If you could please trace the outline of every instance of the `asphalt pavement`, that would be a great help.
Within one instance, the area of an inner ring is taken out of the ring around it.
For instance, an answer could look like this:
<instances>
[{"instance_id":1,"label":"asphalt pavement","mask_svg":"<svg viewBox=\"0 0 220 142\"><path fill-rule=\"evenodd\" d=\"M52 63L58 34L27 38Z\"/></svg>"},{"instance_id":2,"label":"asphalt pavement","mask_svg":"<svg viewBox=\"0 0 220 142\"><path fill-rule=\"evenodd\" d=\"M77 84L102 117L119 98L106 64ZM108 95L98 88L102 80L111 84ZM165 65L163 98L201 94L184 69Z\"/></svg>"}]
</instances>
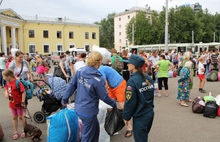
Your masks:
<instances>
[{"instance_id":1,"label":"asphalt pavement","mask_svg":"<svg viewBox=\"0 0 220 142\"><path fill-rule=\"evenodd\" d=\"M192 113L191 103L187 103L191 106L189 107L183 107L178 104L177 95L177 78L169 78L169 97L165 97L164 92L161 98L156 97L154 102L155 106L155 116L152 128L149 134L149 142L211 142L218 141L219 139L220 118L218 116L214 119L209 118L205 118L202 114L196 114ZM12 127L11 114L10 110L8 106L8 101L4 97L4 89L0 89L1 96L0 97L0 122L2 126L5 136L3 142L13 142L12 137L13 131ZM210 90L214 96L220 94L220 82L207 82L204 88L208 93L200 93L198 90L198 77L194 77L194 86L190 98L192 99L198 96L203 96L207 95ZM28 108L32 116L36 112L41 110L41 106L42 104L37 97L33 97L29 102ZM119 130L119 135L111 136L111 142L134 142L134 137L126 138L124 136L126 130L125 127L120 131ZM47 127L46 123L39 124L33 121L27 120L27 122L31 124L36 126L42 130L43 134L41 137L42 138L42 142L46 142L47 132ZM16 140L18 142L27 142L31 141L30 137ZM19 134L21 131L21 126L19 122Z\"/></svg>"}]
</instances>

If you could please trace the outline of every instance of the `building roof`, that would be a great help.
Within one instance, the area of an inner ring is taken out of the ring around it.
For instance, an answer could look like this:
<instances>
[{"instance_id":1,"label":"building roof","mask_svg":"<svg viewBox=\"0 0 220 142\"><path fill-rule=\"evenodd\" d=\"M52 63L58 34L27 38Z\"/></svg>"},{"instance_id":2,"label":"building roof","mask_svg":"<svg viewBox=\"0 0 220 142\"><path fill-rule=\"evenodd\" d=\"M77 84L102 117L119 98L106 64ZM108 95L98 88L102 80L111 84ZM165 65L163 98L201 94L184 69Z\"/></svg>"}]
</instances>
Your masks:
<instances>
[{"instance_id":1,"label":"building roof","mask_svg":"<svg viewBox=\"0 0 220 142\"><path fill-rule=\"evenodd\" d=\"M38 15L34 16L28 16L22 15L22 16L25 21L37 23L47 23L62 24L78 25L96 26L98 27L99 25L88 23L84 22L71 19L64 17L65 18L61 17L54 18L44 17L39 17Z\"/></svg>"},{"instance_id":2,"label":"building roof","mask_svg":"<svg viewBox=\"0 0 220 142\"><path fill-rule=\"evenodd\" d=\"M115 17L128 14L131 13L139 11L145 11L150 14L151 14L156 10L151 10L149 6L148 8L147 4L145 7L141 7L135 6L129 9L124 9L126 10L115 15Z\"/></svg>"},{"instance_id":3,"label":"building roof","mask_svg":"<svg viewBox=\"0 0 220 142\"><path fill-rule=\"evenodd\" d=\"M61 17L54 18L44 17L39 17L38 15L34 16L28 16L22 15L22 16L15 12L13 9L9 8L7 9L0 9L0 11L1 15L12 18L21 20L29 22L40 23L44 23L61 24L78 25L83 25L88 26L99 27L99 25L88 23L84 22L71 19L64 17L65 18ZM11 14L6 14L3 12L8 12Z\"/></svg>"}]
</instances>

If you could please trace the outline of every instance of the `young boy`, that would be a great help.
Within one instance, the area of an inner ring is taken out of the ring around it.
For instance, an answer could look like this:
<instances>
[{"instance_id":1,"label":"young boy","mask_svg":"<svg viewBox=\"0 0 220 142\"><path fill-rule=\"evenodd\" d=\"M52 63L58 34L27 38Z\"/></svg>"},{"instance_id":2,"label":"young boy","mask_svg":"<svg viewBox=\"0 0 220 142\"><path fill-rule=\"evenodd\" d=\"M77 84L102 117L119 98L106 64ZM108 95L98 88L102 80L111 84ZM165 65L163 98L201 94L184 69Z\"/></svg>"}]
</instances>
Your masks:
<instances>
[{"instance_id":1,"label":"young boy","mask_svg":"<svg viewBox=\"0 0 220 142\"><path fill-rule=\"evenodd\" d=\"M197 60L199 61L198 68L198 76L200 81L199 84L199 91L202 93L206 93L205 89L204 91L203 88L205 84L205 77L204 72L205 74L205 68L203 64L205 60L205 59L201 57Z\"/></svg>"}]
</instances>

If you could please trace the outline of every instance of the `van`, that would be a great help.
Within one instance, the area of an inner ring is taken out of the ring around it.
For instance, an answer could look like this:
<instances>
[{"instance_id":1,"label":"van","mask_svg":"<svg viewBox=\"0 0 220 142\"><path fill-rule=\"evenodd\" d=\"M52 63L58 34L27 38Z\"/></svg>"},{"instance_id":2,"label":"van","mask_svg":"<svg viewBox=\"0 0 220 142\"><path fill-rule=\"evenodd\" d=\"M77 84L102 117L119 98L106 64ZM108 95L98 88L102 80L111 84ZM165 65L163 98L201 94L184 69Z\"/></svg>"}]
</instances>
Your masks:
<instances>
[{"instance_id":1,"label":"van","mask_svg":"<svg viewBox=\"0 0 220 142\"><path fill-rule=\"evenodd\" d=\"M71 48L67 51L70 51L70 55L72 56L72 63L76 63L75 62L77 59L77 55L82 53L86 53L86 50L83 48Z\"/></svg>"},{"instance_id":2,"label":"van","mask_svg":"<svg viewBox=\"0 0 220 142\"><path fill-rule=\"evenodd\" d=\"M59 63L60 59L60 55L63 54L65 54L65 51L52 51L51 56L51 60L53 65L56 65L54 64Z\"/></svg>"}]
</instances>

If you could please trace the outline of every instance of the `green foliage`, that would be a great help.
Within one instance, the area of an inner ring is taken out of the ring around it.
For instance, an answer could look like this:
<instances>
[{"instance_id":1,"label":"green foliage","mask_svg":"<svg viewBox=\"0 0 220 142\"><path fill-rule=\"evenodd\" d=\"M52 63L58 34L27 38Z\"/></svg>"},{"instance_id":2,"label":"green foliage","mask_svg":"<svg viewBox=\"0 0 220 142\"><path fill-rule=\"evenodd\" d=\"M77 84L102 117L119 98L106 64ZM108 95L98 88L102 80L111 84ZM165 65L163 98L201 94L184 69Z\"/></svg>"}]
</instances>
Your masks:
<instances>
[{"instance_id":1,"label":"green foliage","mask_svg":"<svg viewBox=\"0 0 220 142\"><path fill-rule=\"evenodd\" d=\"M100 34L100 47L111 48L115 47L114 46L114 19L115 13L110 13L112 14L108 14L107 18L102 19L100 22L95 22L94 24L100 25L99 36Z\"/></svg>"},{"instance_id":2,"label":"green foliage","mask_svg":"<svg viewBox=\"0 0 220 142\"><path fill-rule=\"evenodd\" d=\"M215 15L210 14L207 9L196 12L190 7L182 7L180 8L176 7L169 10L169 25L170 43L188 43L192 42L192 31L194 31L194 42L198 43L199 42L213 42L213 37L214 31L216 34L215 42L220 40L220 14L216 13ZM160 13L154 12L151 15L151 19L148 19L145 12L140 12L134 17L129 22L126 27L126 33L128 41L132 41L132 24L134 24L134 44L138 45L149 44L163 44L165 36L165 6Z\"/></svg>"}]
</instances>

